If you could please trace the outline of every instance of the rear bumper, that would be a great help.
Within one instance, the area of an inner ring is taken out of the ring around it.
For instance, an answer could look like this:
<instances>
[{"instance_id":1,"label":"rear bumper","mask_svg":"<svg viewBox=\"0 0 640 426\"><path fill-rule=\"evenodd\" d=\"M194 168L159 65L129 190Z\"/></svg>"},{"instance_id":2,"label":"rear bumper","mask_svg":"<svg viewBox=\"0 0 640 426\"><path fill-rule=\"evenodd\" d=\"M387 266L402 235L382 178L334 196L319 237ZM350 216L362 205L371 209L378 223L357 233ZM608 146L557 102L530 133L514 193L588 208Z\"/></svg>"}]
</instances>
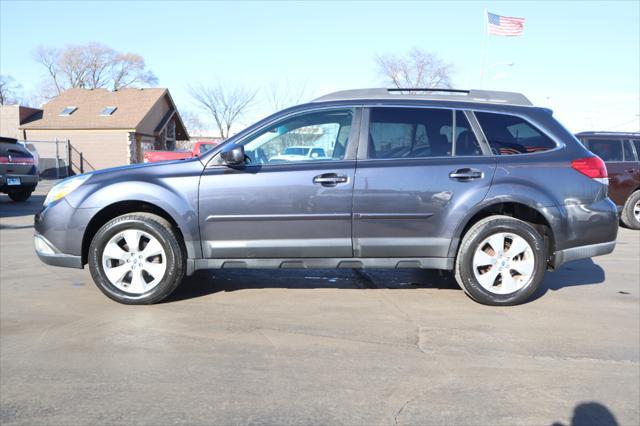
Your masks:
<instances>
[{"instance_id":1,"label":"rear bumper","mask_svg":"<svg viewBox=\"0 0 640 426\"><path fill-rule=\"evenodd\" d=\"M31 189L35 189L37 185L38 181L38 176L36 175L1 174L0 175L0 192L6 193L13 190ZM20 185L7 185L7 178L20 178Z\"/></svg>"},{"instance_id":2,"label":"rear bumper","mask_svg":"<svg viewBox=\"0 0 640 426\"><path fill-rule=\"evenodd\" d=\"M554 256L553 263L554 267L557 268L563 264L571 261L605 255L613 252L617 241L611 241L609 242L601 243L575 247L563 250L557 251Z\"/></svg>"},{"instance_id":3,"label":"rear bumper","mask_svg":"<svg viewBox=\"0 0 640 426\"><path fill-rule=\"evenodd\" d=\"M34 236L35 251L41 261L49 265L82 269L83 267L81 256L65 254L58 249L42 235L36 233Z\"/></svg>"}]
</instances>

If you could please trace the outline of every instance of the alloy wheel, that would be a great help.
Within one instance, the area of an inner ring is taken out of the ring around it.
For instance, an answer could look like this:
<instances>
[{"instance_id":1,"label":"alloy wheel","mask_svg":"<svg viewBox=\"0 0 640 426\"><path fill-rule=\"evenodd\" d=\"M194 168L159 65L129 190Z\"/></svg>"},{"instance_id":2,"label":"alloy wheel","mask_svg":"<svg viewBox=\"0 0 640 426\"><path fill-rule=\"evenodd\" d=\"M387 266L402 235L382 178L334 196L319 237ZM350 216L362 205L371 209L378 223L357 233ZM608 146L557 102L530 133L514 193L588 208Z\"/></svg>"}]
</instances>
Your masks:
<instances>
[{"instance_id":1,"label":"alloy wheel","mask_svg":"<svg viewBox=\"0 0 640 426\"><path fill-rule=\"evenodd\" d=\"M112 285L127 293L136 294L143 294L157 286L164 276L167 268L167 260L164 248L156 238L148 233L137 229L127 229L113 236L105 246L102 256L102 264L105 274Z\"/></svg>"},{"instance_id":2,"label":"alloy wheel","mask_svg":"<svg viewBox=\"0 0 640 426\"><path fill-rule=\"evenodd\" d=\"M508 294L516 292L529 284L533 277L535 269L535 258L532 248L525 239L513 233L502 232L491 235L482 241L478 246L473 257L473 271L476 279L485 290L495 294Z\"/></svg>"}]
</instances>

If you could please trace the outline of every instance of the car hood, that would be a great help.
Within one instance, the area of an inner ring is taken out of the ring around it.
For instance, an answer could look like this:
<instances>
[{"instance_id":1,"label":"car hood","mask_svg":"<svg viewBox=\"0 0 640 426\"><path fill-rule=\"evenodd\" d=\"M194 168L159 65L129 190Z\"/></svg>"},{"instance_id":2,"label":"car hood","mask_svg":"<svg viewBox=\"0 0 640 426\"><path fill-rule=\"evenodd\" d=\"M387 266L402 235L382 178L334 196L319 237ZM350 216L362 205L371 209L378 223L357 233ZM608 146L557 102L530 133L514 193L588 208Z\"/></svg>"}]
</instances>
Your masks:
<instances>
[{"instance_id":1,"label":"car hood","mask_svg":"<svg viewBox=\"0 0 640 426\"><path fill-rule=\"evenodd\" d=\"M174 165L192 163L196 162L202 165L201 161L196 157L191 158L145 163L139 163L114 167L110 168L100 169L85 173L86 174L99 175L116 173L121 174L132 171L143 172L147 169L154 172L159 168L163 168L170 167Z\"/></svg>"}]
</instances>

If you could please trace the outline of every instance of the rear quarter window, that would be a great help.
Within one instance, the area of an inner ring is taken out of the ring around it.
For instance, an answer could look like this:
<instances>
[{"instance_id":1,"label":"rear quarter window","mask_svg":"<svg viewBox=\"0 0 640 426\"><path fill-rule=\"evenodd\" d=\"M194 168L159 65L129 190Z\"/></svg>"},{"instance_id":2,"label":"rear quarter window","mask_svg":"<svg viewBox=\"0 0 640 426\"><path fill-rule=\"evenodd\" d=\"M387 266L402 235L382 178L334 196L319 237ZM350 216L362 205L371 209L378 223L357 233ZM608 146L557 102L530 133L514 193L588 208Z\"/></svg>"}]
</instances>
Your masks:
<instances>
[{"instance_id":1,"label":"rear quarter window","mask_svg":"<svg viewBox=\"0 0 640 426\"><path fill-rule=\"evenodd\" d=\"M474 112L477 118L494 155L511 155L541 152L556 148L556 143L530 123L519 117L506 114L500 114L484 112Z\"/></svg>"}]
</instances>

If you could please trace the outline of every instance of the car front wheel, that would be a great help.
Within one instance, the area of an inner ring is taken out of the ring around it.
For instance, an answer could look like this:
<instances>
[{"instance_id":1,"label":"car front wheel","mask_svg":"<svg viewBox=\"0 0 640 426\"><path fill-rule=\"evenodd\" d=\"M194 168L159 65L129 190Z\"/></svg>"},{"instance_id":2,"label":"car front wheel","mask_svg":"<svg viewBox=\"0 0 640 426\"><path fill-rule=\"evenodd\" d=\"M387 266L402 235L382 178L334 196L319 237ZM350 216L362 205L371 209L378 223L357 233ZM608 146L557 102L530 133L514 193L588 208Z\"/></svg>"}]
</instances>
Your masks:
<instances>
[{"instance_id":1,"label":"car front wheel","mask_svg":"<svg viewBox=\"0 0 640 426\"><path fill-rule=\"evenodd\" d=\"M456 279L465 292L477 302L488 305L516 305L524 302L535 292L543 278L546 267L544 240L538 231L526 222L506 216L491 216L480 221L472 226L465 235L460 245L456 262Z\"/></svg>"},{"instance_id":2,"label":"car front wheel","mask_svg":"<svg viewBox=\"0 0 640 426\"><path fill-rule=\"evenodd\" d=\"M186 260L176 230L168 221L156 215L145 213L133 213L117 217L108 222L96 233L89 248L88 261L91 274L97 286L105 295L118 302L126 304L151 304L161 301L173 292L183 279L186 267Z\"/></svg>"}]
</instances>

